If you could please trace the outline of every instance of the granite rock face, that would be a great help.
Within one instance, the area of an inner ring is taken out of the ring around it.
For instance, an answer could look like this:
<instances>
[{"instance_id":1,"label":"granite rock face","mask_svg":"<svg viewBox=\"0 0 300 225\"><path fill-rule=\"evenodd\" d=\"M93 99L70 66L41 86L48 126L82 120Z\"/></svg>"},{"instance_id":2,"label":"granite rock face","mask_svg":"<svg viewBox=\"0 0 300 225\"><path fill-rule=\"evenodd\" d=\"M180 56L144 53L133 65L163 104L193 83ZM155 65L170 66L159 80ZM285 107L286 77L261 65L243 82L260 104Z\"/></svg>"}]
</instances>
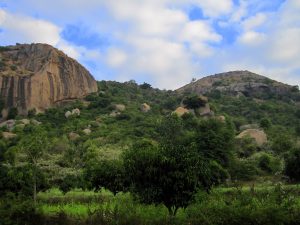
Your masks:
<instances>
[{"instance_id":1,"label":"granite rock face","mask_svg":"<svg viewBox=\"0 0 300 225\"><path fill-rule=\"evenodd\" d=\"M230 72L222 73L209 76L200 79L196 81L186 85L178 89L177 92L182 93L186 92L191 93L195 93L201 95L209 93L213 91L217 91L234 95L238 97L241 96L251 96L253 97L267 95L265 94L273 95L271 94L280 95L284 95L293 91L293 86L288 85L275 81L263 76L247 71L232 71Z\"/></svg>"},{"instance_id":2,"label":"granite rock face","mask_svg":"<svg viewBox=\"0 0 300 225\"><path fill-rule=\"evenodd\" d=\"M97 83L89 72L75 60L69 57L61 51L47 44L18 44L15 46L0 47L0 96L4 103L4 109L2 113L4 117L8 109L15 107L18 109L19 114L27 114L28 110L35 109L38 111L42 111L50 107L65 101L82 98L89 94L97 91Z\"/></svg>"}]
</instances>

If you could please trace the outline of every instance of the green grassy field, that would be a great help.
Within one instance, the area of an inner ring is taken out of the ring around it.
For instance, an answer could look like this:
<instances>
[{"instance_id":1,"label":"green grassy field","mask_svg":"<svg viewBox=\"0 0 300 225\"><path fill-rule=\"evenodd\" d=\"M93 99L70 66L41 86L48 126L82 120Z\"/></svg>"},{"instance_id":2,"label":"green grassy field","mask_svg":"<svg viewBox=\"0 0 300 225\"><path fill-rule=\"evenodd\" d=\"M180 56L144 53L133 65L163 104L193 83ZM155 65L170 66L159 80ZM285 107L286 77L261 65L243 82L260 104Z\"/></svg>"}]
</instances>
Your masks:
<instances>
[{"instance_id":1,"label":"green grassy field","mask_svg":"<svg viewBox=\"0 0 300 225\"><path fill-rule=\"evenodd\" d=\"M115 196L108 191L102 190L97 193L79 190L73 190L65 195L56 189L51 189L50 191L39 193L38 197L39 207L39 212L45 216L52 217L58 216L63 214L65 217L78 222L78 224L143 224L298 224L300 221L300 185L263 185L255 187L247 186L232 187L228 188L222 187L213 189L210 194L200 191L190 206L185 209L180 209L175 217L169 216L167 208L162 205L146 205L138 203L129 193L120 193Z\"/></svg>"}]
</instances>

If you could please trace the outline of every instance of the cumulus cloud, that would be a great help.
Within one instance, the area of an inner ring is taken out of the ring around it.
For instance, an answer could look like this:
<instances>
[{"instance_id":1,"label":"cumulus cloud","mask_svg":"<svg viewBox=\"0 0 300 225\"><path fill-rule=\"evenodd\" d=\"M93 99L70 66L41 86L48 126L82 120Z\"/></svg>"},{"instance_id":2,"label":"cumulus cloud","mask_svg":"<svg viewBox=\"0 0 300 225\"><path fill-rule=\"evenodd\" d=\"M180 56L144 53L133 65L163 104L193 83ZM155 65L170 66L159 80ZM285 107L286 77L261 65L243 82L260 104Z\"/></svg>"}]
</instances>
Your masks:
<instances>
[{"instance_id":1,"label":"cumulus cloud","mask_svg":"<svg viewBox=\"0 0 300 225\"><path fill-rule=\"evenodd\" d=\"M122 65L126 62L127 56L127 54L123 51L119 49L115 48L112 48L108 50L107 59L107 63L112 67L118 67Z\"/></svg>"},{"instance_id":2,"label":"cumulus cloud","mask_svg":"<svg viewBox=\"0 0 300 225\"><path fill-rule=\"evenodd\" d=\"M266 20L267 19L266 15L262 13L260 13L256 14L256 15L249 18L243 21L243 28L246 30L250 30L257 27L262 25Z\"/></svg>"},{"instance_id":3,"label":"cumulus cloud","mask_svg":"<svg viewBox=\"0 0 300 225\"><path fill-rule=\"evenodd\" d=\"M219 60L223 61L223 70L229 70L241 68L250 70L280 81L292 84L300 84L300 48L298 44L300 35L300 18L299 14L300 6L299 1L293 0L286 0L277 11L265 14L257 14L248 18L241 22L242 26L242 31L237 41L230 49L226 48L226 54L219 59ZM229 51L234 52L234 55L229 53Z\"/></svg>"},{"instance_id":4,"label":"cumulus cloud","mask_svg":"<svg viewBox=\"0 0 300 225\"><path fill-rule=\"evenodd\" d=\"M300 35L300 0L242 0L238 1L228 0L120 0L116 1L94 0L61 0L54 3L43 0L20 0L9 2L8 8L12 7L14 13L0 10L0 38L0 44L11 44L15 42L46 42L64 50L69 55L84 63L89 62L94 65L92 72L99 80L104 79L103 74L109 74L109 78L118 80L131 79L139 80L141 77L156 87L165 88L177 88L190 81L192 77L235 69L246 69L284 81L291 82L300 82L300 48L298 42ZM72 42L72 34L67 41L61 33L70 24L77 23L86 26L93 36L109 38L107 45L104 49L87 43L88 38L82 38ZM189 10L193 7L198 7L201 12L200 19L191 21L189 17ZM234 35L231 40L228 44L228 35Z\"/></svg>"},{"instance_id":5,"label":"cumulus cloud","mask_svg":"<svg viewBox=\"0 0 300 225\"><path fill-rule=\"evenodd\" d=\"M266 39L265 34L253 31L248 31L244 33L239 37L239 40L242 44L255 46L256 45L260 45L263 41L264 43L265 37Z\"/></svg>"},{"instance_id":6,"label":"cumulus cloud","mask_svg":"<svg viewBox=\"0 0 300 225\"><path fill-rule=\"evenodd\" d=\"M1 28L5 31L0 34L3 41L12 42L37 42L48 43L52 45L56 45L60 40L59 31L60 33L60 28L51 23L44 20L36 19L29 17L18 15L14 15L7 12L1 9L0 10L0 24Z\"/></svg>"}]
</instances>

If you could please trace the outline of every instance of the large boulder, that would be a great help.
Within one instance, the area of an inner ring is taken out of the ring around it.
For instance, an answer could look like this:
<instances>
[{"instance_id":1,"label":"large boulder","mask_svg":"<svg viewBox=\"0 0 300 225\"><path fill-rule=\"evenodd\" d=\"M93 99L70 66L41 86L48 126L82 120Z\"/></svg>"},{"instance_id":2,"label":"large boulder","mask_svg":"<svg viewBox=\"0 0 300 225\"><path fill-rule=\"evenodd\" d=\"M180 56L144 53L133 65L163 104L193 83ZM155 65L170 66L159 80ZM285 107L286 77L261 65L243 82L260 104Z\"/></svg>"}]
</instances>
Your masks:
<instances>
[{"instance_id":1,"label":"large boulder","mask_svg":"<svg viewBox=\"0 0 300 225\"><path fill-rule=\"evenodd\" d=\"M0 94L4 102L4 111L7 115L7 110L16 107L19 114L27 114L29 110L34 109L40 112L63 101L83 98L89 94L97 91L97 83L89 72L75 60L69 57L61 51L47 44L19 44L15 46L7 46L4 50L0 52L0 56L5 62L5 66L0 72Z\"/></svg>"},{"instance_id":2,"label":"large boulder","mask_svg":"<svg viewBox=\"0 0 300 225\"><path fill-rule=\"evenodd\" d=\"M68 118L72 115L72 112L70 111L66 111L65 113L65 117Z\"/></svg>"},{"instance_id":3,"label":"large boulder","mask_svg":"<svg viewBox=\"0 0 300 225\"><path fill-rule=\"evenodd\" d=\"M202 107L200 107L195 110L196 114L200 115L201 116L214 116L214 112L210 109L210 107L208 103L207 103Z\"/></svg>"},{"instance_id":4,"label":"large boulder","mask_svg":"<svg viewBox=\"0 0 300 225\"><path fill-rule=\"evenodd\" d=\"M39 125L43 123L34 119L32 119L31 122L33 125Z\"/></svg>"},{"instance_id":5,"label":"large boulder","mask_svg":"<svg viewBox=\"0 0 300 225\"><path fill-rule=\"evenodd\" d=\"M121 114L119 111L113 110L115 111L112 111L109 115L112 117L116 117Z\"/></svg>"},{"instance_id":6,"label":"large boulder","mask_svg":"<svg viewBox=\"0 0 300 225\"><path fill-rule=\"evenodd\" d=\"M120 112L125 111L126 107L124 104L116 104L115 106L115 110Z\"/></svg>"},{"instance_id":7,"label":"large boulder","mask_svg":"<svg viewBox=\"0 0 300 225\"><path fill-rule=\"evenodd\" d=\"M141 103L140 110L145 113L146 113L150 111L151 109L151 108L147 103L143 103L142 105Z\"/></svg>"},{"instance_id":8,"label":"large boulder","mask_svg":"<svg viewBox=\"0 0 300 225\"><path fill-rule=\"evenodd\" d=\"M267 137L266 133L262 130L258 129L246 129L237 136L237 138L242 138L249 137L254 139L258 146L261 146L267 142Z\"/></svg>"},{"instance_id":9,"label":"large boulder","mask_svg":"<svg viewBox=\"0 0 300 225\"><path fill-rule=\"evenodd\" d=\"M245 124L247 125L243 125L239 127L239 130L242 131L249 129L259 129L259 125L257 124Z\"/></svg>"},{"instance_id":10,"label":"large boulder","mask_svg":"<svg viewBox=\"0 0 300 225\"><path fill-rule=\"evenodd\" d=\"M72 115L77 116L81 115L80 114L80 110L77 108L76 108L72 110Z\"/></svg>"},{"instance_id":11,"label":"large boulder","mask_svg":"<svg viewBox=\"0 0 300 225\"><path fill-rule=\"evenodd\" d=\"M221 122L225 123L226 121L226 120L225 116L221 115L220 116L216 116L215 119L220 121Z\"/></svg>"},{"instance_id":12,"label":"large boulder","mask_svg":"<svg viewBox=\"0 0 300 225\"><path fill-rule=\"evenodd\" d=\"M17 135L13 133L9 132L2 132L2 136L3 138L8 140L9 139L15 138Z\"/></svg>"},{"instance_id":13,"label":"large boulder","mask_svg":"<svg viewBox=\"0 0 300 225\"><path fill-rule=\"evenodd\" d=\"M30 124L30 120L25 118L26 119L22 119L21 118L20 123L26 125Z\"/></svg>"},{"instance_id":14,"label":"large boulder","mask_svg":"<svg viewBox=\"0 0 300 225\"><path fill-rule=\"evenodd\" d=\"M12 120L7 120L1 123L0 124L0 128L5 127L10 131L12 131L15 126L16 122L16 120L10 119Z\"/></svg>"},{"instance_id":15,"label":"large boulder","mask_svg":"<svg viewBox=\"0 0 300 225\"><path fill-rule=\"evenodd\" d=\"M70 132L72 133L68 133L70 134L68 135L70 140L73 141L78 140L76 139L80 138L80 135L74 132Z\"/></svg>"},{"instance_id":16,"label":"large boulder","mask_svg":"<svg viewBox=\"0 0 300 225\"><path fill-rule=\"evenodd\" d=\"M83 130L83 133L87 135L91 134L91 132L90 128L87 128Z\"/></svg>"},{"instance_id":17,"label":"large boulder","mask_svg":"<svg viewBox=\"0 0 300 225\"><path fill-rule=\"evenodd\" d=\"M173 113L180 117L187 113L190 113L189 110L183 107L179 107L174 111L173 112Z\"/></svg>"}]
</instances>

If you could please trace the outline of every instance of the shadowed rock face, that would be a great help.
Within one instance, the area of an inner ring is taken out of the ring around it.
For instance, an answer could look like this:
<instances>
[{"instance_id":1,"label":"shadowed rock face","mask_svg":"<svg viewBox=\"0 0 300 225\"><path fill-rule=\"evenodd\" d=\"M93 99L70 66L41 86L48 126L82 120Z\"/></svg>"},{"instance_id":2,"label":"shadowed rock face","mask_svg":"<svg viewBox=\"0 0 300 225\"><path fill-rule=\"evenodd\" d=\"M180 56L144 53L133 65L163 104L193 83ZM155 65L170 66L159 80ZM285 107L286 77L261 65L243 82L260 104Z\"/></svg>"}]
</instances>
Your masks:
<instances>
[{"instance_id":1,"label":"shadowed rock face","mask_svg":"<svg viewBox=\"0 0 300 225\"><path fill-rule=\"evenodd\" d=\"M190 92L200 94L206 94L213 91L217 91L224 92L239 96L241 95L250 96L264 94L268 93L272 94L283 95L287 93L291 92L293 87L270 79L266 77L247 71L234 71L230 72L222 73L205 77L194 82L186 85L176 90L181 93L186 92Z\"/></svg>"},{"instance_id":2,"label":"shadowed rock face","mask_svg":"<svg viewBox=\"0 0 300 225\"><path fill-rule=\"evenodd\" d=\"M0 95L5 104L6 109L17 107L20 114L26 114L29 110L34 108L41 111L62 101L81 98L89 94L97 91L97 83L88 71L76 61L57 49L47 44L17 44L19 45L5 47L0 50Z\"/></svg>"}]
</instances>

